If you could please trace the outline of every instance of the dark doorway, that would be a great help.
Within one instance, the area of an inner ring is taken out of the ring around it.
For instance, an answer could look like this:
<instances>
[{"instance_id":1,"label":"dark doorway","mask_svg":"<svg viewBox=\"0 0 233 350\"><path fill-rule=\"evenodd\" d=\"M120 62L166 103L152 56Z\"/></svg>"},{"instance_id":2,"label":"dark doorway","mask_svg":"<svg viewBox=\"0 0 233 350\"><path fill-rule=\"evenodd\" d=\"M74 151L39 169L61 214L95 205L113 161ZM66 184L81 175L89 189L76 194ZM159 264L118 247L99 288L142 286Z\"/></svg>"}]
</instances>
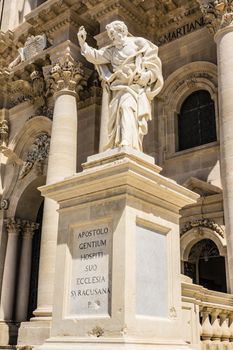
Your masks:
<instances>
[{"instance_id":1,"label":"dark doorway","mask_svg":"<svg viewBox=\"0 0 233 350\"><path fill-rule=\"evenodd\" d=\"M194 283L199 284L208 289L223 292L227 292L226 283L225 257L220 256L219 251L216 245L212 240L208 239L203 239L195 244L192 248L189 255L188 261L184 263L184 271L185 275L191 277Z\"/></svg>"},{"instance_id":2,"label":"dark doorway","mask_svg":"<svg viewBox=\"0 0 233 350\"><path fill-rule=\"evenodd\" d=\"M32 258L30 286L29 302L28 309L28 315L27 319L29 320L33 316L33 312L37 307L37 301L38 283L39 267L40 249L41 237L42 221L43 215L44 201L43 201L40 206L37 216L36 221L40 225L38 230L35 233L33 238L32 247Z\"/></svg>"}]
</instances>

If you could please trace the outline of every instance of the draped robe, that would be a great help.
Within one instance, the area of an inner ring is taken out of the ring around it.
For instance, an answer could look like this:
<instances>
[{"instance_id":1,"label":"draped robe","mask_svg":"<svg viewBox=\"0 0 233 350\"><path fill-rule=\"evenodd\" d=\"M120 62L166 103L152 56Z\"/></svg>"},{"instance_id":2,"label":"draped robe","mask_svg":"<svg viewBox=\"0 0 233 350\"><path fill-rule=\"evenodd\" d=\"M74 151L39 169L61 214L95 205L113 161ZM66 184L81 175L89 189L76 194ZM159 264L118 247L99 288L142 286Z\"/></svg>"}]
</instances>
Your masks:
<instances>
[{"instance_id":1,"label":"draped robe","mask_svg":"<svg viewBox=\"0 0 233 350\"><path fill-rule=\"evenodd\" d=\"M127 145L141 151L143 138L148 132L147 122L151 119L151 102L155 96L159 93L163 85L161 62L158 56L158 47L147 40L143 38L131 37L127 37L125 42L124 47L118 48L114 45L110 45L99 50L93 49L85 43L82 53L88 61L94 63L102 81L103 93L101 123L101 132L102 144L101 151L121 146ZM150 78L146 83L138 81L138 77L143 72L150 72Z\"/></svg>"}]
</instances>

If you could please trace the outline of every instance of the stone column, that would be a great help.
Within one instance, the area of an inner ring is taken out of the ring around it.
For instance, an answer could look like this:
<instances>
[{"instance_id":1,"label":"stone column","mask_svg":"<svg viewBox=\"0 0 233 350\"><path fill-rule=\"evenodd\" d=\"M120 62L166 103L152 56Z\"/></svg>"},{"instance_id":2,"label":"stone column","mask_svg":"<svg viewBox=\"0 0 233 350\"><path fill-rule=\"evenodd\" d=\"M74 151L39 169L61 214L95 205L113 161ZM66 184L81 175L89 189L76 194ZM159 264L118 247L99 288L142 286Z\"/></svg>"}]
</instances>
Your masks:
<instances>
[{"instance_id":1,"label":"stone column","mask_svg":"<svg viewBox=\"0 0 233 350\"><path fill-rule=\"evenodd\" d=\"M22 235L23 235L22 244L20 263L19 272L19 279L17 293L16 317L16 321L21 322L27 319L28 304L30 285L31 269L32 247L32 241L35 230L38 229L39 225L35 223L32 223L28 221L23 222Z\"/></svg>"},{"instance_id":2,"label":"stone column","mask_svg":"<svg viewBox=\"0 0 233 350\"><path fill-rule=\"evenodd\" d=\"M218 74L219 109L220 115L220 141L221 163L221 176L223 189L224 207L224 213L226 228L227 251L229 275L229 283L228 290L233 294L233 135L233 52L233 6L232 1L211 1L207 4L201 7L209 27L215 34L215 40L217 44Z\"/></svg>"},{"instance_id":3,"label":"stone column","mask_svg":"<svg viewBox=\"0 0 233 350\"><path fill-rule=\"evenodd\" d=\"M7 247L6 252L4 268L2 288L1 301L1 305L3 312L3 318L7 321L11 321L13 317L13 312L15 289L16 279L17 261L18 241L21 225L20 220L10 219L5 220L8 236Z\"/></svg>"},{"instance_id":4,"label":"stone column","mask_svg":"<svg viewBox=\"0 0 233 350\"><path fill-rule=\"evenodd\" d=\"M83 73L80 64L75 63L70 54L67 54L64 59L55 64L51 70L49 78L55 100L49 157L48 158L48 167L46 184L54 183L76 173L77 153L77 86L80 85L83 78ZM53 200L45 198L42 228L41 250L40 257L37 309L33 312L37 318L50 319L52 314L54 276L55 268L56 248L58 221L57 204Z\"/></svg>"}]
</instances>

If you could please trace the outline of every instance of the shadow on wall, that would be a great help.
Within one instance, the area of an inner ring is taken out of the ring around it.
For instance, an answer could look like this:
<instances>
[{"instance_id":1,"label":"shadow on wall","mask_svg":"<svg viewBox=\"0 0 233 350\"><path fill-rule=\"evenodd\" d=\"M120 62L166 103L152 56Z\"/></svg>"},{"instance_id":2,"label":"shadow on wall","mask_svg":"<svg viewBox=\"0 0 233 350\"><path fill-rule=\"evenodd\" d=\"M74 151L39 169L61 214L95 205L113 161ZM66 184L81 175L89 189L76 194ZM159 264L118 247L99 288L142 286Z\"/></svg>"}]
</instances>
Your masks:
<instances>
[{"instance_id":1,"label":"shadow on wall","mask_svg":"<svg viewBox=\"0 0 233 350\"><path fill-rule=\"evenodd\" d=\"M32 221L35 221L37 217L38 212L42 202L43 202L43 198L37 188L45 184L45 176L39 176L31 182L28 185L21 194L18 200L18 201L15 213L15 217Z\"/></svg>"}]
</instances>

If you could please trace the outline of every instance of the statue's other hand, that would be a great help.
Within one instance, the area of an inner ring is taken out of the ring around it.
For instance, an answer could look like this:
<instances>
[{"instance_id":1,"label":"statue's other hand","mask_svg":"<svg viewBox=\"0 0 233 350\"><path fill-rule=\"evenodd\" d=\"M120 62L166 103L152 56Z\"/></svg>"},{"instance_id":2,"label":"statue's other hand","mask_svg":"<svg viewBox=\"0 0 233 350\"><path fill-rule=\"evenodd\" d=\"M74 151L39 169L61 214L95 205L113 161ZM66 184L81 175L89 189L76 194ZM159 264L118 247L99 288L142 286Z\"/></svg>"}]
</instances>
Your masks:
<instances>
[{"instance_id":1,"label":"statue's other hand","mask_svg":"<svg viewBox=\"0 0 233 350\"><path fill-rule=\"evenodd\" d=\"M85 29L84 26L81 26L79 29L78 34L77 32L77 36L79 41L80 46L82 46L86 41L87 34Z\"/></svg>"},{"instance_id":2,"label":"statue's other hand","mask_svg":"<svg viewBox=\"0 0 233 350\"><path fill-rule=\"evenodd\" d=\"M149 82L151 79L151 75L149 71L145 71L141 72L137 77L137 80L136 81L139 85L144 86L146 86Z\"/></svg>"}]
</instances>

